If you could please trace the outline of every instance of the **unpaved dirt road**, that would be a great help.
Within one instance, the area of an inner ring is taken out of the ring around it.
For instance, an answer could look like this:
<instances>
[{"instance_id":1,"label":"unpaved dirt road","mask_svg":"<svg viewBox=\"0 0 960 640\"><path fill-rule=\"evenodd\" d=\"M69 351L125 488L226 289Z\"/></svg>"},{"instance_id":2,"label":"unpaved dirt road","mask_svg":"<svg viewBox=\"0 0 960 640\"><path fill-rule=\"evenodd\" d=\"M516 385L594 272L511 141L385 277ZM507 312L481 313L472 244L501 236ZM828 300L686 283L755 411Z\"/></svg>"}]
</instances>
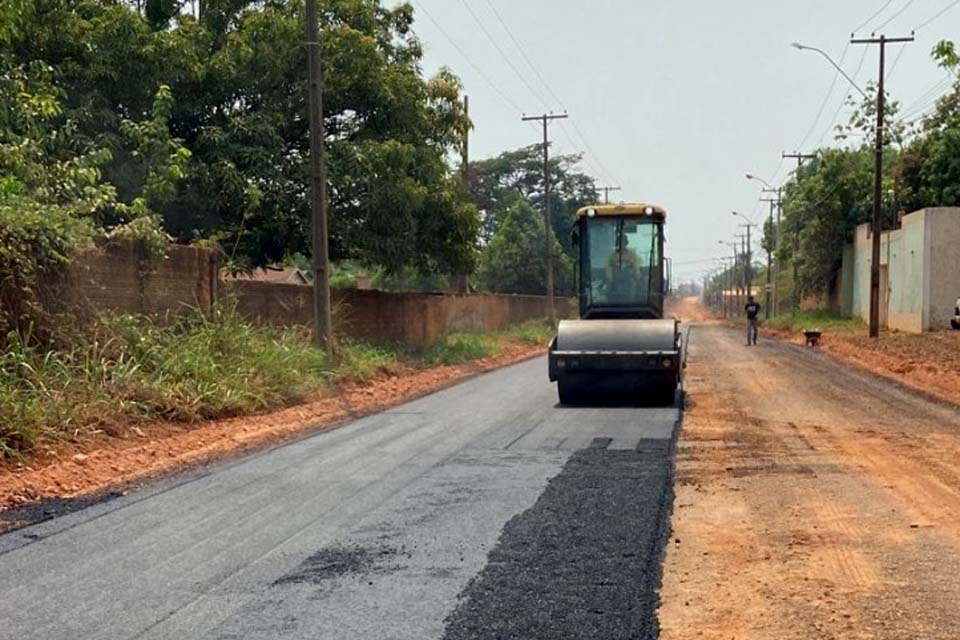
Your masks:
<instances>
[{"instance_id":1,"label":"unpaved dirt road","mask_svg":"<svg viewBox=\"0 0 960 640\"><path fill-rule=\"evenodd\" d=\"M202 471L170 478L148 489L0 536L0 638L7 639L319 639L603 638L655 638L656 585L671 496L673 438L680 412L674 408L566 408L557 406L556 389L547 382L545 359L540 358L481 376L451 388L329 431Z\"/></svg>"},{"instance_id":2,"label":"unpaved dirt road","mask_svg":"<svg viewBox=\"0 0 960 640\"><path fill-rule=\"evenodd\" d=\"M694 638L752 640L835 638L854 639L955 639L960 637L960 418L958 408L928 400L895 384L846 367L822 352L771 340L746 349L742 332L713 323L694 326L687 383L689 402L678 450L673 529L665 563L660 618L663 639L676 640Z\"/></svg>"}]
</instances>

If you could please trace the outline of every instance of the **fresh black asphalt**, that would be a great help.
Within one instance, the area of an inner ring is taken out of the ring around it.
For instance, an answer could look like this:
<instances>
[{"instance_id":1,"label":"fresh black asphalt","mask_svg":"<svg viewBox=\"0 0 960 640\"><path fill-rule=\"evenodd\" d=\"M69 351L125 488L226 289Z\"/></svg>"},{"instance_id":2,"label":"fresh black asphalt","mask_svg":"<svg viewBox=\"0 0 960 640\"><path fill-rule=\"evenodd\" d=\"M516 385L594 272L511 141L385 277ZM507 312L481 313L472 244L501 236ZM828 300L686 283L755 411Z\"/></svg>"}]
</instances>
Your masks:
<instances>
[{"instance_id":1,"label":"fresh black asphalt","mask_svg":"<svg viewBox=\"0 0 960 640\"><path fill-rule=\"evenodd\" d=\"M449 618L443 640L605 639L652 639L658 636L656 613L661 556L672 498L670 442L662 440L643 440L635 450L606 450L602 439L596 446L576 452L552 480L534 506L508 522L485 567L461 595L461 602Z\"/></svg>"}]
</instances>

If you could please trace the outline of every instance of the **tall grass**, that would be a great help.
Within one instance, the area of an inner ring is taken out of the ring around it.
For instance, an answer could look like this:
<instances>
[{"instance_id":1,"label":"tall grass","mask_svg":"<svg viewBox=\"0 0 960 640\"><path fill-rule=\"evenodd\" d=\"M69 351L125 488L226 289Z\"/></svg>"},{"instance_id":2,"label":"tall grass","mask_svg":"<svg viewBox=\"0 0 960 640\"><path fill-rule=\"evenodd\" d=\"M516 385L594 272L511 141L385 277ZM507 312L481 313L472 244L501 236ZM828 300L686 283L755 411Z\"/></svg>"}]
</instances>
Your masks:
<instances>
[{"instance_id":1,"label":"tall grass","mask_svg":"<svg viewBox=\"0 0 960 640\"><path fill-rule=\"evenodd\" d=\"M305 337L294 331L255 327L230 311L217 311L209 315L193 314L163 325L142 317L126 316L102 317L89 332L69 347L52 350L33 347L11 334L7 350L0 357L0 459L30 449L40 436L76 435L120 423L162 418L187 421L234 416L299 401L333 376L324 353L313 348Z\"/></svg>"},{"instance_id":2,"label":"tall grass","mask_svg":"<svg viewBox=\"0 0 960 640\"><path fill-rule=\"evenodd\" d=\"M449 334L426 350L423 356L424 361L430 364L457 364L494 355L499 352L500 347L496 334L477 332L456 332Z\"/></svg>"},{"instance_id":3,"label":"tall grass","mask_svg":"<svg viewBox=\"0 0 960 640\"><path fill-rule=\"evenodd\" d=\"M101 316L87 331L53 348L41 348L11 332L6 350L0 353L0 459L15 457L31 450L39 440L77 437L99 431L111 432L123 426L152 420L194 421L243 415L298 402L325 385L340 380L365 381L385 371L395 372L405 367L438 364L456 364L497 354L506 340L546 345L554 330L543 322L529 321L501 333L471 332L452 333L428 349L412 352L396 345L376 346L356 341L344 341L335 367L320 350L314 349L306 331L254 326L227 308L206 314L195 312L167 322L156 322L143 316Z\"/></svg>"},{"instance_id":4,"label":"tall grass","mask_svg":"<svg viewBox=\"0 0 960 640\"><path fill-rule=\"evenodd\" d=\"M826 310L801 310L776 316L767 321L768 326L777 329L784 329L792 331L801 331L807 329L832 330L856 330L865 327L864 323L858 318L853 318L834 312Z\"/></svg>"}]
</instances>

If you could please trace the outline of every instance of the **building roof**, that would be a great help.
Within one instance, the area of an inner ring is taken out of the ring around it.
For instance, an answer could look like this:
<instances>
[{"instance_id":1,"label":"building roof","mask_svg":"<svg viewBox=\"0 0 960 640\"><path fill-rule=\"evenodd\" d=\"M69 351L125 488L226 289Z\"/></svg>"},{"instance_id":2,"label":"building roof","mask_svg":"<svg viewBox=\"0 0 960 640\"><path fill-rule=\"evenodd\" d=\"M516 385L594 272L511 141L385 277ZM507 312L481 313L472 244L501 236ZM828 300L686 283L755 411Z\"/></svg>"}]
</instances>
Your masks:
<instances>
[{"instance_id":1,"label":"building roof","mask_svg":"<svg viewBox=\"0 0 960 640\"><path fill-rule=\"evenodd\" d=\"M237 274L234 278L244 280L250 280L262 282L294 284L309 285L310 283L307 273L302 270L295 267L268 267L257 269L252 272L244 274Z\"/></svg>"}]
</instances>

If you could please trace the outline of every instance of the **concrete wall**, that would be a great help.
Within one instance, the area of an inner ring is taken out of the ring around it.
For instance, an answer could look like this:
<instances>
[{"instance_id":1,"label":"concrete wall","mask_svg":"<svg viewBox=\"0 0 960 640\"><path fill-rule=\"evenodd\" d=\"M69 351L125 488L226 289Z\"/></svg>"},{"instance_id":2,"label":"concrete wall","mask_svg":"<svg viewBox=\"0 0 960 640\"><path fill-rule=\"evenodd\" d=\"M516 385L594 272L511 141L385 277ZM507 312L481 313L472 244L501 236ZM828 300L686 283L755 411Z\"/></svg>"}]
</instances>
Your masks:
<instances>
[{"instance_id":1,"label":"concrete wall","mask_svg":"<svg viewBox=\"0 0 960 640\"><path fill-rule=\"evenodd\" d=\"M960 295L960 208L931 208L918 211L903 217L900 229L883 233L881 237L881 324L887 328L915 332L948 327L955 299ZM853 244L844 250L843 281L851 281L851 291L842 294L844 312L869 321L872 242L868 223L857 227Z\"/></svg>"},{"instance_id":2,"label":"concrete wall","mask_svg":"<svg viewBox=\"0 0 960 640\"><path fill-rule=\"evenodd\" d=\"M159 315L180 313L198 308L206 310L229 294L236 302L238 312L253 321L284 326L311 325L313 320L312 287L302 285L244 280L220 281L217 254L212 251L176 245L169 246L167 258L148 260L141 244L136 242L117 242L107 244L78 257L61 276L49 284L44 302L48 309L81 321L100 311ZM528 319L546 317L546 298L541 296L503 295L466 295L386 292L373 290L333 290L335 327L340 335L378 342L398 342L418 346L435 342L448 332L466 330L501 330ZM570 299L556 298L558 317L568 317L577 310Z\"/></svg>"},{"instance_id":3,"label":"concrete wall","mask_svg":"<svg viewBox=\"0 0 960 640\"><path fill-rule=\"evenodd\" d=\"M398 342L415 346L431 344L450 332L467 330L490 331L501 330L525 320L546 317L546 299L540 296L506 295L468 295L388 292L373 290L350 290L332 290L334 320L338 335L378 342ZM246 281L229 282L226 289L236 298L238 312L257 322L284 325L312 325L312 289L304 286ZM557 314L564 318L576 309L569 299L557 298Z\"/></svg>"},{"instance_id":4,"label":"concrete wall","mask_svg":"<svg viewBox=\"0 0 960 640\"><path fill-rule=\"evenodd\" d=\"M949 327L956 299L960 296L960 208L931 208L925 210L928 222L929 244L929 275L927 289L928 329L941 329Z\"/></svg>"}]
</instances>

